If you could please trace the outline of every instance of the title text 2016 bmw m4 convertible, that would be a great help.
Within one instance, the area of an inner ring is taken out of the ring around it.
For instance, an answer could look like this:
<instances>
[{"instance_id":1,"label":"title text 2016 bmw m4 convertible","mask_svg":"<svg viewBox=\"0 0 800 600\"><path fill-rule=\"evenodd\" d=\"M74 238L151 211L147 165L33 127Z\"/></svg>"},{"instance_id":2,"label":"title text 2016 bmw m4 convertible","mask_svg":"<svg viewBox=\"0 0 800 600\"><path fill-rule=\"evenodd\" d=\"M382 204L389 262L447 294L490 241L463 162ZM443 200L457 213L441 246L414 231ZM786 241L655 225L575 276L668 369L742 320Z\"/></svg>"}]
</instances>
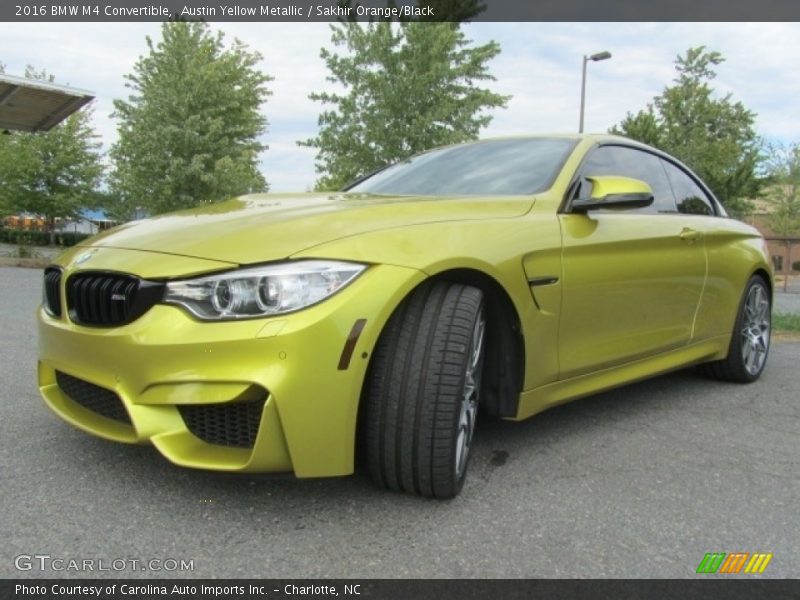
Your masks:
<instances>
[{"instance_id":1,"label":"title text 2016 bmw m4 convertible","mask_svg":"<svg viewBox=\"0 0 800 600\"><path fill-rule=\"evenodd\" d=\"M564 401L700 362L714 377L735 382L753 382L764 369L770 342L772 276L763 239L752 227L730 218L705 185L681 163L656 150L616 136L571 135L490 140L432 150L376 172L337 194L253 195L124 225L67 252L45 270L40 329L39 388L48 405L67 422L96 435L122 442L149 442L176 465L250 473L291 471L299 477L350 475L359 451L378 485L427 496L449 499L464 483L478 408L495 417L521 420Z\"/></svg>"}]
</instances>

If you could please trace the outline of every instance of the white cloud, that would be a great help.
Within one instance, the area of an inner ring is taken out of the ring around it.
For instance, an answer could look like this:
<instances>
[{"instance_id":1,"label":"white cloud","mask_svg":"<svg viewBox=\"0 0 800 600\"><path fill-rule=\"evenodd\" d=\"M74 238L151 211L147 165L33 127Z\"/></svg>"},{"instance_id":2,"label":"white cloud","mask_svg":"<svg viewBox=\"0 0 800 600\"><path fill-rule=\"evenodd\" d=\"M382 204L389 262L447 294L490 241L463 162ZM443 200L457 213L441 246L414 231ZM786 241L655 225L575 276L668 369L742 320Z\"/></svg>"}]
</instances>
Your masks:
<instances>
[{"instance_id":1,"label":"white cloud","mask_svg":"<svg viewBox=\"0 0 800 600\"><path fill-rule=\"evenodd\" d=\"M491 64L497 92L514 95L507 109L494 111L494 121L485 135L509 135L529 132L572 131L577 128L582 54L610 50L613 59L588 65L586 130L602 131L643 106L674 78L673 60L691 46L704 45L721 52L727 61L719 66L715 87L722 93L730 93L758 114L757 127L762 135L787 141L800 141L800 117L796 109L800 88L795 57L800 56L800 23L477 23L466 26L467 35L479 44L495 38L504 50ZM321 23L215 23L230 38L237 37L264 56L262 68L276 79L270 85L274 93L263 108L271 126L263 141L271 147L262 157L261 166L274 191L303 191L314 184L314 150L296 146L297 140L315 136L319 106L308 99L308 93L330 87L318 50L329 42L329 25ZM0 25L0 60L11 74L21 74L28 63L56 74L59 81L96 92L94 123L107 149L116 137L112 100L127 95L123 77L145 51L144 35L159 36L159 23L5 23Z\"/></svg>"}]
</instances>

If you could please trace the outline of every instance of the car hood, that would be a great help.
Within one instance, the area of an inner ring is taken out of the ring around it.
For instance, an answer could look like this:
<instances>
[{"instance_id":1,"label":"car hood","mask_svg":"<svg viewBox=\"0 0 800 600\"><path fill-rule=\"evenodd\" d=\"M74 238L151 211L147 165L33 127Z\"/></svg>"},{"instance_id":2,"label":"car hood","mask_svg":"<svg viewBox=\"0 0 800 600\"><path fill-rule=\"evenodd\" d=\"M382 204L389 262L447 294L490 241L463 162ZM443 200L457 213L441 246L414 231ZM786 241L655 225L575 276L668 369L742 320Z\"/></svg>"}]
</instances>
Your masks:
<instances>
[{"instance_id":1,"label":"car hood","mask_svg":"<svg viewBox=\"0 0 800 600\"><path fill-rule=\"evenodd\" d=\"M515 217L527 213L534 202L532 197L470 198L375 196L337 193L333 194L251 195L193 209L129 223L85 241L84 246L116 248L158 252L242 264L248 264L282 259L326 242L379 230L426 223Z\"/></svg>"}]
</instances>

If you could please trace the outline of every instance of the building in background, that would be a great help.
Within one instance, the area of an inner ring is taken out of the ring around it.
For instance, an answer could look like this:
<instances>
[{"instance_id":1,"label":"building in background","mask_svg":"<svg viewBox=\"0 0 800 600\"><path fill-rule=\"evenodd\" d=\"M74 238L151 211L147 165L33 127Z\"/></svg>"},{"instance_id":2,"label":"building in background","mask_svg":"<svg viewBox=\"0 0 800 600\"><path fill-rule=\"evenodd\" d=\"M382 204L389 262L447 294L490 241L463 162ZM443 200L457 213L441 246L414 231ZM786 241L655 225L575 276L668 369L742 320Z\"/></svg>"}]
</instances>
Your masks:
<instances>
[{"instance_id":1,"label":"building in background","mask_svg":"<svg viewBox=\"0 0 800 600\"><path fill-rule=\"evenodd\" d=\"M746 217L745 221L757 228L766 240L776 275L788 276L800 274L800 236L782 236L775 233L771 226L770 204L762 200L756 200L752 202L755 208L752 214Z\"/></svg>"}]
</instances>

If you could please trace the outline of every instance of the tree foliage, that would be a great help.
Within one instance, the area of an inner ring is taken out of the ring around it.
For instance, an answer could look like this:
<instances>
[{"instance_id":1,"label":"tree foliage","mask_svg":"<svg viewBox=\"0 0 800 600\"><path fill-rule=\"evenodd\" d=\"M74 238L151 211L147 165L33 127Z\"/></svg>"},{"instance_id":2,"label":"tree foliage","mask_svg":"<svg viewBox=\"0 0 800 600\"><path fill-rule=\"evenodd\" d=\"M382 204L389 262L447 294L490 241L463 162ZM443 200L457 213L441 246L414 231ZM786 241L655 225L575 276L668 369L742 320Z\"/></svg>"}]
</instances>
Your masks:
<instances>
[{"instance_id":1,"label":"tree foliage","mask_svg":"<svg viewBox=\"0 0 800 600\"><path fill-rule=\"evenodd\" d=\"M91 109L84 109L74 114L48 132L12 132L6 135L0 135L0 207L6 212L27 212L43 217L51 230L56 218L73 218L79 216L82 209L92 207L94 194L101 182L104 170L100 152L100 144L91 125ZM45 72L28 67L25 74L26 78L53 81L53 77Z\"/></svg>"},{"instance_id":2,"label":"tree foliage","mask_svg":"<svg viewBox=\"0 0 800 600\"><path fill-rule=\"evenodd\" d=\"M329 91L312 93L309 98L329 107L320 114L318 136L298 143L318 149L316 169L321 176L317 182L317 189L338 189L347 183L374 170L415 153L437 146L475 139L492 118L486 110L505 106L509 98L477 86L477 82L493 80L486 63L499 54L500 48L496 41L473 47L457 24L412 22L394 23L374 22L367 25L348 23L332 26L332 45L346 49L342 54L323 48L321 54L330 72L328 80L344 88L344 93Z\"/></svg>"},{"instance_id":3,"label":"tree foliage","mask_svg":"<svg viewBox=\"0 0 800 600\"><path fill-rule=\"evenodd\" d=\"M273 79L256 68L262 55L250 51L238 39L226 48L223 33L212 34L207 24L199 22L163 23L159 42L146 38L148 53L139 58L125 84L132 92L128 99L114 101L115 115L119 121L119 138L111 150L113 162L112 189L119 201L113 212L128 218L138 207L152 214L189 207L245 193L266 190L267 184L258 169L258 154L267 147L257 140L267 127L267 121L259 109L271 92L265 85Z\"/></svg>"},{"instance_id":4,"label":"tree foliage","mask_svg":"<svg viewBox=\"0 0 800 600\"><path fill-rule=\"evenodd\" d=\"M770 147L767 155L764 199L770 204L768 221L773 234L785 238L784 243L787 250L787 263L783 268L787 271L793 270L794 266L791 261L792 238L800 237L800 142L789 146L783 145L777 145ZM783 290L787 291L789 276L783 278Z\"/></svg>"},{"instance_id":5,"label":"tree foliage","mask_svg":"<svg viewBox=\"0 0 800 600\"><path fill-rule=\"evenodd\" d=\"M710 83L716 76L715 67L725 61L720 53L707 50L702 46L689 49L684 56L678 56L675 65L677 75L673 82L643 110L627 116L612 132L628 136L668 152L684 162L702 178L731 213L737 215L745 214L750 208L746 198L755 196L760 183L757 174L760 161L760 141L754 129L755 114L738 101L733 101L731 93L717 98Z\"/></svg>"},{"instance_id":6,"label":"tree foliage","mask_svg":"<svg viewBox=\"0 0 800 600\"><path fill-rule=\"evenodd\" d=\"M790 146L779 146L771 148L767 158L768 186L765 191L765 197L771 206L769 219L771 229L776 235L786 237L800 237L800 144L796 143Z\"/></svg>"}]
</instances>

